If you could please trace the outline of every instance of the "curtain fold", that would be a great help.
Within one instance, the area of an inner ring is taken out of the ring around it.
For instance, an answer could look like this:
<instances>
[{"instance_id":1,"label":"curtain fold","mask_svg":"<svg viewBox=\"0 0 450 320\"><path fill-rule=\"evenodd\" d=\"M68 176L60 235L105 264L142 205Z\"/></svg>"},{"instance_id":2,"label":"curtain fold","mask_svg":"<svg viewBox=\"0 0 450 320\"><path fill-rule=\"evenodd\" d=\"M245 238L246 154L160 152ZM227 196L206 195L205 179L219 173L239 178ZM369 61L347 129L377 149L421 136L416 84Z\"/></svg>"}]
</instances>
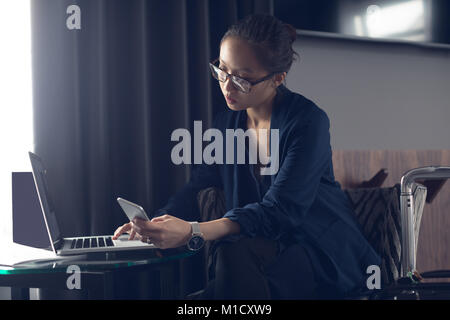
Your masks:
<instances>
[{"instance_id":1,"label":"curtain fold","mask_svg":"<svg viewBox=\"0 0 450 320\"><path fill-rule=\"evenodd\" d=\"M42 158L48 169L49 187L58 215L62 233L66 236L112 233L118 225L127 222L116 201L119 196L141 204L150 215L159 208L189 179L190 166L172 164L170 155L174 142L169 141L172 131L178 128L186 128L193 132L193 120L203 120L203 129L211 125L214 115L226 108L217 83L210 76L208 62L218 56L220 39L230 24L247 15L256 12L273 13L272 0L217 1L197 0L128 0L32 0L32 9L34 151ZM81 8L81 30L70 30L66 27L67 7L75 4Z\"/></svg>"}]
</instances>

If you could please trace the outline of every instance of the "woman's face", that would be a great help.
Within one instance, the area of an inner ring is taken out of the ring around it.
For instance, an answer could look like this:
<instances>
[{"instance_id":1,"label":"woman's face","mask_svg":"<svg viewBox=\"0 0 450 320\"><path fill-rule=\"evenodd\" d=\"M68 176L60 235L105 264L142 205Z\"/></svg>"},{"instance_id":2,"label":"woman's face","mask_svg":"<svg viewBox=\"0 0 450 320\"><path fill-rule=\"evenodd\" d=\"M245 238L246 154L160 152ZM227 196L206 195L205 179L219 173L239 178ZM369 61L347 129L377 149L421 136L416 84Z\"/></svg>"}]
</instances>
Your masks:
<instances>
[{"instance_id":1,"label":"woman's face","mask_svg":"<svg viewBox=\"0 0 450 320\"><path fill-rule=\"evenodd\" d=\"M230 74L243 78L252 82L261 79L269 74L258 62L252 48L246 41L236 37L228 37L222 42L220 50L219 68ZM275 96L276 90L276 85L272 78L252 86L250 93L244 93L235 88L230 78L223 82L219 82L223 94L229 108L235 111L242 110L249 108L258 108L271 100Z\"/></svg>"}]
</instances>

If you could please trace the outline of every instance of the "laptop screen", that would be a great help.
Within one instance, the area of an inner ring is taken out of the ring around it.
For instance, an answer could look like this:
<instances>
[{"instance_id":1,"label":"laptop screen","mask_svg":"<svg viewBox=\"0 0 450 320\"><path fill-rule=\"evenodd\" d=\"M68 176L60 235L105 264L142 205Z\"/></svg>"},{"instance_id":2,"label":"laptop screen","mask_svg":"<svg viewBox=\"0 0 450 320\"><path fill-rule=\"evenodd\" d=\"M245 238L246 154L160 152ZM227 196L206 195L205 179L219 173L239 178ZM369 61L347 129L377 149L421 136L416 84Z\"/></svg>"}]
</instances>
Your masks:
<instances>
[{"instance_id":1,"label":"laptop screen","mask_svg":"<svg viewBox=\"0 0 450 320\"><path fill-rule=\"evenodd\" d=\"M43 212L46 226L52 245L54 252L56 244L61 238L61 234L58 225L52 200L48 190L46 173L48 173L44 166L41 159L36 155L31 152L29 152L30 159L32 167L34 179L41 205L41 208Z\"/></svg>"}]
</instances>

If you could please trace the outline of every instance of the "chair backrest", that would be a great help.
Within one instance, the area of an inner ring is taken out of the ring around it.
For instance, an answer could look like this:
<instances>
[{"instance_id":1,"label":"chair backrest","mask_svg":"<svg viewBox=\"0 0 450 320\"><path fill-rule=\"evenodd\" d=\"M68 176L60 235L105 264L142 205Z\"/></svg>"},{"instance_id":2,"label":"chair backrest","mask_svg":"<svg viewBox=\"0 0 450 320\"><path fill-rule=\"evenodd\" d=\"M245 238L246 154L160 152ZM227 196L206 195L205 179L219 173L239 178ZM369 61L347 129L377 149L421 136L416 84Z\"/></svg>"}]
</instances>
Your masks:
<instances>
[{"instance_id":1,"label":"chair backrest","mask_svg":"<svg viewBox=\"0 0 450 320\"><path fill-rule=\"evenodd\" d=\"M226 212L225 200L225 196L223 190L215 187L210 187L199 191L197 198L200 214L200 221L209 221L222 218ZM204 251L205 273L207 279L211 279L214 275L213 262L213 258L212 256L214 251L215 245L217 241L209 241L205 243Z\"/></svg>"},{"instance_id":2,"label":"chair backrest","mask_svg":"<svg viewBox=\"0 0 450 320\"><path fill-rule=\"evenodd\" d=\"M198 193L197 198L198 203L200 212L201 221L208 221L217 219L222 218L225 213L225 198L223 190L214 187L210 187L202 190Z\"/></svg>"},{"instance_id":3,"label":"chair backrest","mask_svg":"<svg viewBox=\"0 0 450 320\"><path fill-rule=\"evenodd\" d=\"M392 283L399 278L401 271L401 229L400 192L399 184L393 187L349 189L344 190L353 206L356 217L361 227L362 232L368 241L380 256L382 260L381 271L381 280L384 285Z\"/></svg>"}]
</instances>

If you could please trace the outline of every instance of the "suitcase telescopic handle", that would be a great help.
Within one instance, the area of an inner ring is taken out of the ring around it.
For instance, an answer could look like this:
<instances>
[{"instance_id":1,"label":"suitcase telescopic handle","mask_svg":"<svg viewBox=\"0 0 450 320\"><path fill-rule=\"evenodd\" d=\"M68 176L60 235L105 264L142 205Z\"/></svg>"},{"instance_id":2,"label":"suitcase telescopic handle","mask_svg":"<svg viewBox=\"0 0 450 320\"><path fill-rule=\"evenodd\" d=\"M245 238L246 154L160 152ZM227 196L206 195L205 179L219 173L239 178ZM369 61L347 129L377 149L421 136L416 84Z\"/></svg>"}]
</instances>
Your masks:
<instances>
[{"instance_id":1,"label":"suitcase telescopic handle","mask_svg":"<svg viewBox=\"0 0 450 320\"><path fill-rule=\"evenodd\" d=\"M401 179L401 193L400 197L402 236L402 241L401 262L402 266L401 271L401 277L406 277L410 274L416 271L416 240L415 230L419 229L416 223L417 208L415 208L414 193L418 180L435 180L450 179L450 167L444 166L428 166L413 169L406 172Z\"/></svg>"}]
</instances>

